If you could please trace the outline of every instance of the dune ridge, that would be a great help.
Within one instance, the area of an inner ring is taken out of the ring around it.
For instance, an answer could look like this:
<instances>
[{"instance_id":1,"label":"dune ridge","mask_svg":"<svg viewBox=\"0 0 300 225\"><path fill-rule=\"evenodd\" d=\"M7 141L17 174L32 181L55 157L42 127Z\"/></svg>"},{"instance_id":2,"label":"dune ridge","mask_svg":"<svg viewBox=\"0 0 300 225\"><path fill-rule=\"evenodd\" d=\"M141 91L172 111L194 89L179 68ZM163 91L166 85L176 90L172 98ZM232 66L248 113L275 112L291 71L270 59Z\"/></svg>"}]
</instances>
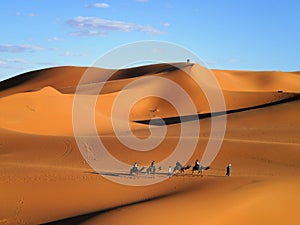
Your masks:
<instances>
[{"instance_id":1,"label":"dune ridge","mask_svg":"<svg viewBox=\"0 0 300 225\"><path fill-rule=\"evenodd\" d=\"M68 88L66 84L76 85L86 68L62 67L33 72L32 77L29 73L16 77L0 83L2 88L0 102L7 110L3 111L0 118L2 126L7 129L11 129L16 131L40 134L63 135L72 136L72 114L75 86ZM110 108L114 100L126 85L138 79L142 76L162 77L167 78L179 84L189 92L195 104L199 118L205 118L212 113L217 115L223 112L212 112L205 96L202 91L185 72L187 72L201 76L201 71L199 65L177 63L178 68L167 64L162 64L151 66L146 66L130 69L124 69L114 74L112 79L105 83L100 94L98 92L99 82L105 78L111 70L91 68L89 72L93 80L78 87L85 93L87 103L94 98L88 95L99 95L96 106L96 112L100 121L106 121L110 114ZM276 72L247 72L241 71L235 72L213 71L221 86L225 101L227 112L235 112L289 99L297 98L299 91L300 76L288 73ZM148 121L153 117L166 118L166 122L172 118L178 118L178 113L174 108L154 97L150 97L137 103L132 110L130 119L133 127L141 128L133 121ZM162 94L168 90L154 79L150 82L145 82L126 90L129 93L141 93L145 87L149 89L158 89ZM258 85L260 77L272 78L271 84L262 87ZM113 133L112 127L108 124L97 130L102 134ZM234 90L230 90L229 85L238 84ZM62 122L64 126L57 126L56 121ZM37 85L48 84L35 90ZM13 86L19 82L21 76L23 83ZM261 89L252 91L253 86ZM190 115L180 115L184 118ZM5 97L8 92L12 94ZM279 88L283 93L278 93ZM206 82L204 77L202 82Z\"/></svg>"},{"instance_id":2,"label":"dune ridge","mask_svg":"<svg viewBox=\"0 0 300 225\"><path fill-rule=\"evenodd\" d=\"M166 72L177 70L184 67L193 65L194 64L178 63L171 64L161 63L163 64L149 65L125 69L105 69L93 67L84 67L66 66L43 69L22 74L19 75L0 82L1 84L0 88L1 96L9 95L17 93L22 92L36 91L41 89L46 86L50 86L54 88L63 93L74 93L77 85L79 81L82 77L85 72L87 72L91 75L90 80L86 81L88 85L91 84L101 82L108 79L111 80L116 80L127 79L137 77L144 75L161 73Z\"/></svg>"}]
</instances>

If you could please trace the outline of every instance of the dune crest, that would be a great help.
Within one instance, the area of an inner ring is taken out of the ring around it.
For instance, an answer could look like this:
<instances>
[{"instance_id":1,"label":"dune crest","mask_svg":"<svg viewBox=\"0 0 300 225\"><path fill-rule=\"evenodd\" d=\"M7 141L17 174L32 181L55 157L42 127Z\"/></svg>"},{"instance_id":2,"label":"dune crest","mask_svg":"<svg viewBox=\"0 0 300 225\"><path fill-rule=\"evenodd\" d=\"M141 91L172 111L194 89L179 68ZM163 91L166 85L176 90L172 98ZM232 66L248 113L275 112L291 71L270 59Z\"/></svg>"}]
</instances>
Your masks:
<instances>
[{"instance_id":1,"label":"dune crest","mask_svg":"<svg viewBox=\"0 0 300 225\"><path fill-rule=\"evenodd\" d=\"M212 70L212 76L205 76L200 65L178 63L173 65L161 64L118 70L120 71L94 68L70 67L52 68L24 74L0 83L2 88L0 102L5 110L1 110L1 126L6 129L27 133L73 136L72 119L73 102L76 89L78 94L84 93L85 103L82 107L95 107L95 114L98 122L103 124L98 129L101 134L113 133L110 117L113 104L118 95L134 96L138 93L142 95L146 89L158 95L173 95L177 94L161 83L160 78L165 78L174 82L183 88L190 96L196 108L196 114L207 114L212 112L203 88L214 91L213 81L209 81L215 76L223 93L227 111L243 109L263 105L296 97L299 93L300 87L300 76L290 73L272 72L228 71ZM130 118L133 129L141 129L140 125L133 122L146 121L154 117L167 118L173 118L179 116L175 108L165 101L156 97L146 97L135 103L130 113ZM80 86L76 86L86 70L90 75L88 80L84 80ZM190 75L197 77L202 87L197 85ZM180 99L178 94L177 104L184 105L186 100ZM114 75L107 82L102 83L110 74ZM151 77L150 81L141 81L146 77ZM135 81L137 85L126 87ZM55 121L59 121L63 124L59 127ZM183 116L190 116L190 112L186 112ZM95 105L91 105L93 101L97 101ZM98 87L102 86L101 94ZM120 110L125 107L119 106ZM46 84L48 86L40 86Z\"/></svg>"}]
</instances>

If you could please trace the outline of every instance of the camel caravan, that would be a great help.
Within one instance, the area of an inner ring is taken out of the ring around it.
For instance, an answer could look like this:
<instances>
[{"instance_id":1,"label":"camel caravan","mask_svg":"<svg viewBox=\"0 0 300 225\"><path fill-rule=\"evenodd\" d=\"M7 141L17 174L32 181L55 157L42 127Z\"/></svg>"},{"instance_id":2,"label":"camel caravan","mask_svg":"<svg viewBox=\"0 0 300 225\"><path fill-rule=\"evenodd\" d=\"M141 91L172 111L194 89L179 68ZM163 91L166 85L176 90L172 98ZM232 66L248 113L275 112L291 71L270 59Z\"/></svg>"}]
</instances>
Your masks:
<instances>
[{"instance_id":1,"label":"camel caravan","mask_svg":"<svg viewBox=\"0 0 300 225\"><path fill-rule=\"evenodd\" d=\"M195 162L195 164L193 167L190 165L183 166L180 162L181 161L177 161L173 169L173 171L171 166L169 166L168 171L168 176L179 175L179 174L184 175L187 170L191 169L192 173L192 175L203 175L203 171L210 169L210 167L208 166L202 166L197 159ZM144 167L144 166L140 168L139 167L137 162L135 162L133 166L130 170L130 175L138 175L141 173L148 175L155 175L157 172L162 170L161 166L157 168L155 164L155 161L153 160L148 168ZM229 176L230 172L230 167L228 173L228 166L226 175ZM146 172L143 171L146 169Z\"/></svg>"}]
</instances>

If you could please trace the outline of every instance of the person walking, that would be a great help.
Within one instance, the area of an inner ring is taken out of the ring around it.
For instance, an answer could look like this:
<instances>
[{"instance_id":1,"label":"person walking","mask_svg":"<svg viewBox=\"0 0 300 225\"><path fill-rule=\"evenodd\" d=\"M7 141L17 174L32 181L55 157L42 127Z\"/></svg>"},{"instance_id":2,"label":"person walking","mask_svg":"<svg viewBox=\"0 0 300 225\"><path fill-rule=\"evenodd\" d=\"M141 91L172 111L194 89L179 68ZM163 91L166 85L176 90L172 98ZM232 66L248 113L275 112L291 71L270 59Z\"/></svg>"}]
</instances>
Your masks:
<instances>
[{"instance_id":1,"label":"person walking","mask_svg":"<svg viewBox=\"0 0 300 225\"><path fill-rule=\"evenodd\" d=\"M226 176L230 176L231 172L231 164L228 164L227 168L226 166Z\"/></svg>"},{"instance_id":2,"label":"person walking","mask_svg":"<svg viewBox=\"0 0 300 225\"><path fill-rule=\"evenodd\" d=\"M195 162L194 168L196 169L194 170L199 170L200 162L199 164L198 158Z\"/></svg>"},{"instance_id":3,"label":"person walking","mask_svg":"<svg viewBox=\"0 0 300 225\"><path fill-rule=\"evenodd\" d=\"M168 176L172 176L172 167L170 165L168 168Z\"/></svg>"}]
</instances>

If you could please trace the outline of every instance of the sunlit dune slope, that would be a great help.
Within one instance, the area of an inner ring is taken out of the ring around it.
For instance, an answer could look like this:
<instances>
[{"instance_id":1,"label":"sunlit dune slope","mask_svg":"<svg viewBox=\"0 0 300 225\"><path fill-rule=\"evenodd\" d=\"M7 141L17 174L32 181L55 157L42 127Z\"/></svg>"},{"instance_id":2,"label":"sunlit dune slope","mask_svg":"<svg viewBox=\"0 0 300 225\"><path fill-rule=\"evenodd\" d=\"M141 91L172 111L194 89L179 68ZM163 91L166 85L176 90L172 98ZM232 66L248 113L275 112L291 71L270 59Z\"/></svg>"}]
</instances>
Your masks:
<instances>
[{"instance_id":1,"label":"sunlit dune slope","mask_svg":"<svg viewBox=\"0 0 300 225\"><path fill-rule=\"evenodd\" d=\"M57 135L72 135L72 115L75 87L81 91L77 92L84 95L84 103L80 106L82 110L95 107L96 124L101 124L98 128L99 133L106 134L112 132L111 120L112 107L119 107L113 118L123 120L122 111L130 101L131 96L141 95L141 99L133 105L129 115L131 121L138 121L149 120L154 117L167 118L179 116L177 110L164 99L160 98L169 95L177 99L177 104L183 104L187 100L157 78L164 78L175 83L188 93L195 107L195 112L186 112L183 116L191 114L203 114L212 112L205 91L214 91L215 86L203 73L202 66L183 63L177 63L175 68L173 65L161 64L114 71L114 75L107 81L103 83L113 71L111 70L92 68L72 67L52 68L25 74L9 80L1 82L0 103L2 107L0 114L1 126L7 129L31 133ZM225 100L226 107L220 110L229 111L267 104L294 97L299 94L300 86L300 76L294 73L272 72L225 71L216 70L211 72L216 78ZM115 99L123 94L129 100L122 102L116 106ZM78 81L86 70L89 75L77 88ZM141 125L131 122L132 129L141 129ZM148 89L158 97L144 95ZM198 84L190 76L197 76ZM127 86L135 81L136 85ZM98 86L102 86L101 94Z\"/></svg>"},{"instance_id":2,"label":"sunlit dune slope","mask_svg":"<svg viewBox=\"0 0 300 225\"><path fill-rule=\"evenodd\" d=\"M298 207L295 203L300 185L299 178L300 173L299 130L300 121L297 113L300 106L300 100L267 107L228 115L227 130L221 151L211 166L211 170L205 172L204 178L197 176L173 177L166 182L153 186L137 188L115 184L94 173L82 157L75 142L74 138L70 137L24 134L0 129L1 155L1 181L0 185L1 193L5 194L0 207L1 222L5 224L33 224L54 221L60 219L73 217L98 211L90 216L83 216L76 219L68 219L61 224L76 224L78 220L87 224L108 224L117 223L121 220L123 224L130 224L134 221L146 224L158 223L163 224L168 221L177 224L187 222L191 223L201 217L201 222L209 224L218 224L221 218L224 224L241 224L246 217L245 224L258 223L262 221L266 224L280 224L284 221L292 223L297 220ZM210 117L201 121L201 126L203 130L198 147L189 163L200 157L209 134ZM109 136L103 139L109 146L130 163L139 158L134 155L124 154L125 150ZM166 150L166 146L160 146L156 151L146 157L140 164L145 166L154 158L159 160ZM233 164L232 178L224 178L224 168L229 161ZM171 133L166 139L173 140L177 130L180 124L170 125ZM181 212L174 215L174 211L165 208L176 207ZM274 220L272 215L278 212L282 213ZM198 207L200 203L206 207L199 211ZM100 211L111 207L113 209L104 213ZM126 204L138 202L131 206ZM117 205L122 208L114 209ZM274 199L273 194L279 197ZM148 202L142 201L148 198Z\"/></svg>"}]
</instances>

